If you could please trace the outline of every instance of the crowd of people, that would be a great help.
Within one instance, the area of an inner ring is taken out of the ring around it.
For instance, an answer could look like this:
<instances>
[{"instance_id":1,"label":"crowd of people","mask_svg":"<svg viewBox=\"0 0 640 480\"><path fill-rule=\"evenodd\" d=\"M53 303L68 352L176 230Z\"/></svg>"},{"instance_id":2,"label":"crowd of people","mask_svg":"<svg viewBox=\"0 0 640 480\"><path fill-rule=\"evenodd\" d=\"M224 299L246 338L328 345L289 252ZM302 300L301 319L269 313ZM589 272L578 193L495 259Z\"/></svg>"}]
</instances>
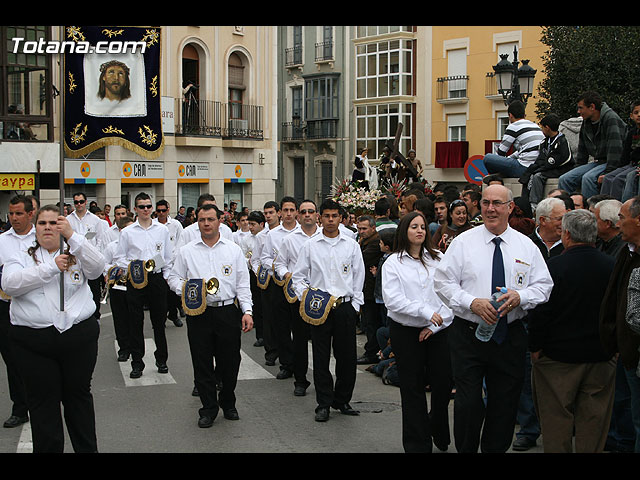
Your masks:
<instances>
[{"instance_id":1,"label":"crowd of people","mask_svg":"<svg viewBox=\"0 0 640 480\"><path fill-rule=\"evenodd\" d=\"M74 452L98 451L91 383L96 358L101 305L109 301L118 345L117 361L130 363L132 380L145 375L144 311L148 309L156 348L154 355L158 374L168 373L169 354L165 332L166 320L185 327L193 366L194 395L201 399L197 426L211 428L221 408L227 420L239 420L235 391L241 359L241 335L253 331L266 365L278 366L277 380L293 379L293 396L304 396L313 384L316 399L315 422L328 422L332 409L350 417L360 415L351 405L358 365L381 377L383 384L399 387L402 406L402 445L406 452L446 451L453 441L457 452L498 452L530 450L541 436L544 452L640 452L639 302L640 280L640 198L637 194L636 134L604 133L605 128L617 129L611 112L585 94L578 103L584 119L575 166L559 133L557 118L545 117L537 131L524 122L518 105L509 108L512 123L499 150L505 155L515 146L516 157L484 158L491 172L480 184L438 184L427 194L421 181L409 182L400 196L384 195L375 203L374 212L356 218L331 198L317 203L286 196L251 212L232 203L220 211L212 194L202 194L192 210L180 207L173 218L167 200L152 201L146 193L136 195L133 213L124 205L99 209L82 193L73 194L73 205L39 205L36 198L17 195L9 202L9 225L0 237L1 290L0 313L0 348L5 364L13 408L5 428L31 422L34 452L62 452L64 445L61 405ZM523 184L523 194L515 198L502 179L515 173ZM561 187L544 195L546 179L559 175ZM624 138L630 140L618 149L600 144ZM365 335L364 350L358 355L357 334ZM310 342L313 362L312 378L308 376ZM640 121L640 109L632 108L631 118ZM449 425L449 406L453 398L453 425ZM335 372L329 369L331 355L335 358ZM577 184L578 168L585 173Z\"/></svg>"}]
</instances>

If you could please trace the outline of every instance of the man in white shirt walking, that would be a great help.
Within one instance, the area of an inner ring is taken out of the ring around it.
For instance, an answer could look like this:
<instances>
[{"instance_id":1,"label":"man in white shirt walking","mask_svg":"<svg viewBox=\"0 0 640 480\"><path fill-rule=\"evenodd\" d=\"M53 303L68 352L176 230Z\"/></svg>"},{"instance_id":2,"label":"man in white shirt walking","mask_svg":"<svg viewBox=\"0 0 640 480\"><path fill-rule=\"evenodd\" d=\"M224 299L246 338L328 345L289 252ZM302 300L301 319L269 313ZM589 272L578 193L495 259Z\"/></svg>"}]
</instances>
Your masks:
<instances>
[{"instance_id":1,"label":"man in white shirt walking","mask_svg":"<svg viewBox=\"0 0 640 480\"><path fill-rule=\"evenodd\" d=\"M134 223L122 230L114 263L123 268L129 268L130 273L127 285L127 300L131 325L131 350L132 364L131 378L140 378L145 366L143 359L145 351L144 330L144 304L148 304L156 347L155 356L158 373L168 373L167 361L168 353L165 331L165 324L167 308L167 282L173 252L168 228L160 223L152 221L151 216L153 205L148 194L142 192L135 197L135 210L138 218ZM150 266L147 272L141 272L136 264L140 261L144 264L153 259L156 266ZM142 277L136 277L136 270Z\"/></svg>"},{"instance_id":2,"label":"man in white shirt walking","mask_svg":"<svg viewBox=\"0 0 640 480\"><path fill-rule=\"evenodd\" d=\"M341 220L340 206L334 200L325 200L320 207L320 216L323 229L322 233L304 243L294 269L292 281L296 295L302 302L306 291L314 292L308 288L324 291L336 299L339 305L330 309L323 323L311 325L314 382L317 403L315 420L321 422L328 421L330 407L337 409L344 415L359 415L349 404L352 396L356 378L356 360L357 354L355 332L357 313L363 302L364 264L360 247L356 241L347 237L338 230ZM336 377L335 387L329 365L332 348L336 363L335 373Z\"/></svg>"},{"instance_id":3,"label":"man in white shirt walking","mask_svg":"<svg viewBox=\"0 0 640 480\"><path fill-rule=\"evenodd\" d=\"M87 199L85 193L79 192L73 195L74 210L67 218L74 232L84 235L88 239L91 244L101 250L108 242L108 223L89 211L87 208ZM99 320L100 317L100 307L101 291L103 283L103 277L88 281L96 306L96 315Z\"/></svg>"},{"instance_id":4,"label":"man in white shirt walking","mask_svg":"<svg viewBox=\"0 0 640 480\"><path fill-rule=\"evenodd\" d=\"M170 288L178 294L188 296L184 301L186 310L188 299L191 310L187 311L187 331L193 366L195 382L202 404L199 414L198 426L202 428L211 427L220 407L226 419L238 420L235 391L241 358L241 332L248 332L253 328L252 302L248 270L245 257L239 246L220 235L219 228L222 213L213 205L204 205L196 211L201 237L180 248L175 257L175 261L169 279ZM193 294L198 290L191 283L185 284L189 280L201 281L204 292ZM217 279L218 289L208 291L206 285L211 279ZM222 381L222 389L218 400L216 378Z\"/></svg>"},{"instance_id":5,"label":"man in white shirt walking","mask_svg":"<svg viewBox=\"0 0 640 480\"><path fill-rule=\"evenodd\" d=\"M13 404L11 416L2 424L6 428L16 427L28 421L28 412L24 387L12 353L8 337L8 333L10 322L10 296L0 292L0 353L5 363L10 397ZM9 220L11 224L11 228L0 236L0 271L9 258L21 251L25 251L32 246L35 240L35 229L32 221L35 210L32 201L25 196L19 195L12 198L9 203Z\"/></svg>"},{"instance_id":6,"label":"man in white shirt walking","mask_svg":"<svg viewBox=\"0 0 640 480\"><path fill-rule=\"evenodd\" d=\"M318 225L318 214L316 204L311 200L304 200L300 205L298 213L299 226L283 239L277 256L274 263L274 268L279 277L285 279L285 285L283 285L283 291L287 289L287 285L294 269L302 246L308 240L322 233L322 229ZM303 321L299 313L300 303L299 299L290 299L285 296L286 303L290 313L288 319L287 334L292 336L292 370L294 378L294 396L304 396L310 383L306 378L308 367L308 342L310 338L310 325Z\"/></svg>"},{"instance_id":7,"label":"man in white shirt walking","mask_svg":"<svg viewBox=\"0 0 640 480\"><path fill-rule=\"evenodd\" d=\"M456 393L454 404L454 436L457 451L475 453L480 445L483 452L507 452L513 438L517 409L524 378L527 335L521 319L526 315L526 311L549 299L553 283L541 252L532 240L508 226L508 218L514 207L511 191L502 185L493 185L484 189L481 205L484 224L462 233L454 239L434 273L434 290L455 315L449 334L452 368ZM485 343L474 336L480 322L497 325L492 338ZM497 311L488 298L502 287L506 287L508 291L497 299L504 302ZM486 379L487 397L486 410L482 399L483 379Z\"/></svg>"},{"instance_id":8,"label":"man in white shirt walking","mask_svg":"<svg viewBox=\"0 0 640 480\"><path fill-rule=\"evenodd\" d=\"M297 218L298 208L296 200L292 197L283 197L280 203L281 218L282 222L266 235L260 258L262 268L268 270L272 277L269 286L266 290L273 313L269 316L275 339L275 346L278 352L280 364L280 370L276 377L278 379L286 379L293 376L293 346L290 325L291 321L289 305L284 295L284 291L281 284L284 278L275 276L274 261L278 258L282 242L298 227Z\"/></svg>"},{"instance_id":9,"label":"man in white shirt walking","mask_svg":"<svg viewBox=\"0 0 640 480\"><path fill-rule=\"evenodd\" d=\"M172 245L172 250L175 254L177 244L183 231L183 225L177 220L171 218L169 214L170 210L170 205L168 201L161 199L156 204L157 222L164 225L169 229L170 237L170 241ZM180 300L175 293L169 289L167 301L167 318L173 322L176 327L182 327L183 323L177 315L184 317L180 303Z\"/></svg>"}]
</instances>

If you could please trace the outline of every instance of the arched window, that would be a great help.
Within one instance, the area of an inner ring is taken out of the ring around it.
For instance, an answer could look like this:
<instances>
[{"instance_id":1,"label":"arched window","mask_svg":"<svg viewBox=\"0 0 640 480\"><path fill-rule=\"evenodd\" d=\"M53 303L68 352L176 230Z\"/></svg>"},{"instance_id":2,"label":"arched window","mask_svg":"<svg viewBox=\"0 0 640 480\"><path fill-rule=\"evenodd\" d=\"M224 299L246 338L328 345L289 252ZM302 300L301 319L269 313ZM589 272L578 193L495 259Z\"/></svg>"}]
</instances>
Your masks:
<instances>
[{"instance_id":1,"label":"arched window","mask_svg":"<svg viewBox=\"0 0 640 480\"><path fill-rule=\"evenodd\" d=\"M236 51L230 55L228 63L228 80L230 112L230 119L243 119L243 103L244 91L246 90L245 79L245 68L241 56Z\"/></svg>"}]
</instances>

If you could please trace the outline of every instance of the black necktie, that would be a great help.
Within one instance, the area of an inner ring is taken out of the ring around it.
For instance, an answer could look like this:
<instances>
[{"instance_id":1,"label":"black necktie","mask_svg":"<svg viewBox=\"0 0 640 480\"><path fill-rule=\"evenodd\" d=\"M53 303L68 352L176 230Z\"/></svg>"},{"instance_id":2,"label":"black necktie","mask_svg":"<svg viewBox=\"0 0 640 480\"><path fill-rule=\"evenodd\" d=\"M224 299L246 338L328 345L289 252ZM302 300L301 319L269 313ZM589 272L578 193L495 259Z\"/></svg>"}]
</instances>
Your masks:
<instances>
[{"instance_id":1,"label":"black necktie","mask_svg":"<svg viewBox=\"0 0 640 480\"><path fill-rule=\"evenodd\" d=\"M500 244L503 240L499 237L496 237L492 240L495 245L492 268L492 294L498 291L497 288L506 286L504 264ZM505 313L499 320L495 330L492 336L492 340L496 341L499 344L503 342L506 337L507 331L507 319Z\"/></svg>"}]
</instances>

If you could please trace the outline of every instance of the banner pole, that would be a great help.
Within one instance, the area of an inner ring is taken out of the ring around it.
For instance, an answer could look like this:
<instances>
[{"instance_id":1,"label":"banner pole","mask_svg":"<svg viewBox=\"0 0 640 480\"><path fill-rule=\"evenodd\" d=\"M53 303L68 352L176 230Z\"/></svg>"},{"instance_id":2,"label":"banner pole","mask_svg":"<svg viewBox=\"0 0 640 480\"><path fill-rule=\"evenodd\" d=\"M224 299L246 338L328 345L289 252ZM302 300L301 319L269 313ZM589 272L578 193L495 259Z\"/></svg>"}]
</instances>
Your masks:
<instances>
[{"instance_id":1,"label":"banner pole","mask_svg":"<svg viewBox=\"0 0 640 480\"><path fill-rule=\"evenodd\" d=\"M59 183L60 199L59 203L60 207L60 214L64 216L64 139L64 128L65 116L64 101L65 93L64 60L64 53L61 51L59 55L59 77L60 85L59 94L60 98L59 133L60 150L59 167ZM64 311L64 272L60 272L60 312ZM64 39L64 26L59 26L59 41L62 43ZM64 237L60 234L60 254L64 254Z\"/></svg>"}]
</instances>

